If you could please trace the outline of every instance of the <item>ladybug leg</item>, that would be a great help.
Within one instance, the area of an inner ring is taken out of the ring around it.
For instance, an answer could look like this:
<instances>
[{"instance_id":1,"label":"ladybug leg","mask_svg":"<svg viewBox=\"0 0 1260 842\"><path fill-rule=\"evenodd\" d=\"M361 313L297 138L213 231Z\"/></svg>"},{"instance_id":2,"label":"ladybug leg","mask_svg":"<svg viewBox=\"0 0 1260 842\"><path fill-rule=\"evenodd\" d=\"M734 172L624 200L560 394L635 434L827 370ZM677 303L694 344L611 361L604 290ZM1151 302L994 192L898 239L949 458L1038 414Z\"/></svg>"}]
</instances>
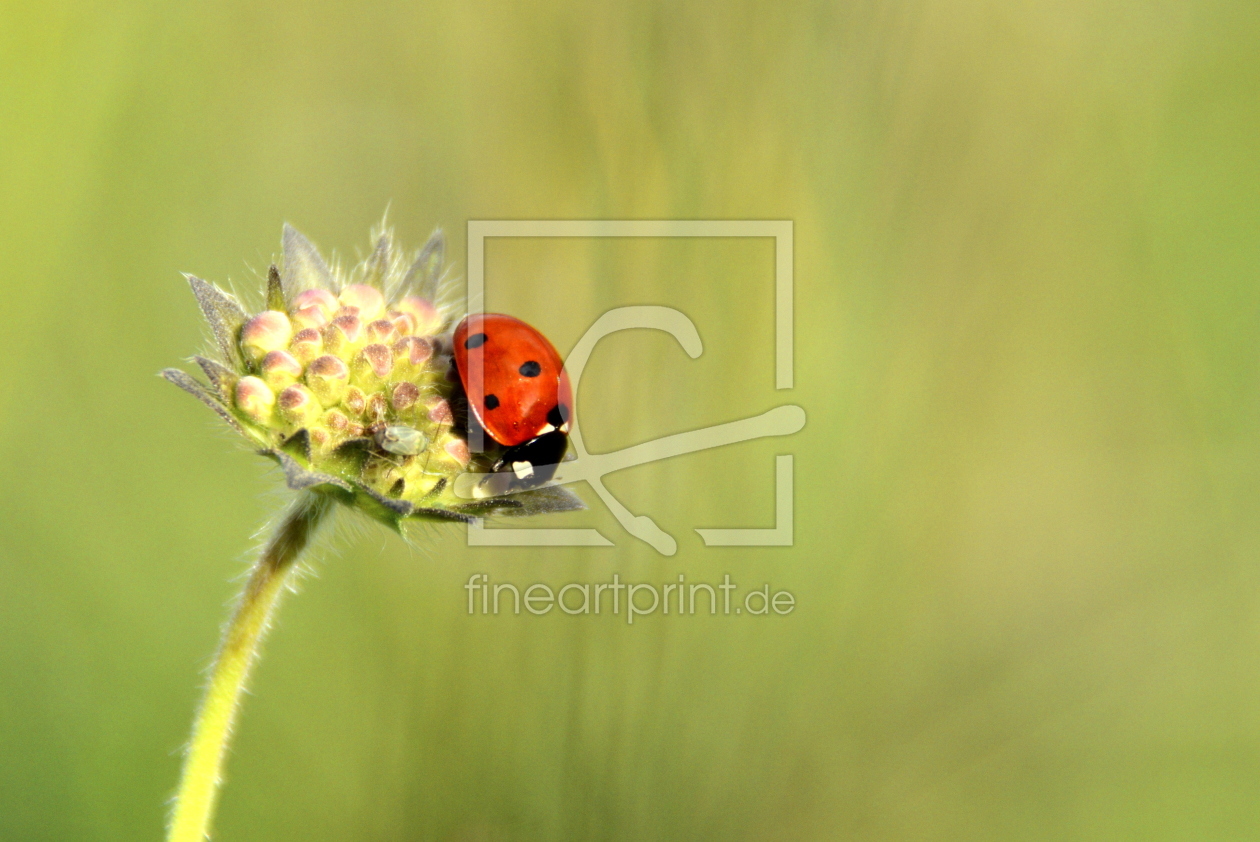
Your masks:
<instances>
[{"instance_id":1,"label":"ladybug leg","mask_svg":"<svg viewBox=\"0 0 1260 842\"><path fill-rule=\"evenodd\" d=\"M509 473L513 475L507 487L512 491L525 490L543 485L553 477L557 466L565 454L568 442L567 434L557 431L553 431L508 449L492 469L496 472Z\"/></svg>"}]
</instances>

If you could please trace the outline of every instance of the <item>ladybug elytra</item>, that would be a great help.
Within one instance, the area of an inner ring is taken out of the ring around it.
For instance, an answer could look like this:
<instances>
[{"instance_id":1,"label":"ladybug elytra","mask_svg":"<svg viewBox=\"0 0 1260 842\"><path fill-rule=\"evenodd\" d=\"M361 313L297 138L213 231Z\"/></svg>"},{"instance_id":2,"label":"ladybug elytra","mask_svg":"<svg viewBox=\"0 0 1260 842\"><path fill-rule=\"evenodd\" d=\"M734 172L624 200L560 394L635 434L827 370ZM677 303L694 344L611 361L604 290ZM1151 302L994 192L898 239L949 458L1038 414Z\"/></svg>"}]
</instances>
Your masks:
<instances>
[{"instance_id":1,"label":"ladybug elytra","mask_svg":"<svg viewBox=\"0 0 1260 842\"><path fill-rule=\"evenodd\" d=\"M561 358L550 342L535 328L511 316L499 314L480 314L467 317L456 327L453 338L455 365L473 417L493 440L508 449L494 466L494 472L511 471L514 477L508 486L512 491L536 487L549 481L566 450L573 401L570 383Z\"/></svg>"}]
</instances>

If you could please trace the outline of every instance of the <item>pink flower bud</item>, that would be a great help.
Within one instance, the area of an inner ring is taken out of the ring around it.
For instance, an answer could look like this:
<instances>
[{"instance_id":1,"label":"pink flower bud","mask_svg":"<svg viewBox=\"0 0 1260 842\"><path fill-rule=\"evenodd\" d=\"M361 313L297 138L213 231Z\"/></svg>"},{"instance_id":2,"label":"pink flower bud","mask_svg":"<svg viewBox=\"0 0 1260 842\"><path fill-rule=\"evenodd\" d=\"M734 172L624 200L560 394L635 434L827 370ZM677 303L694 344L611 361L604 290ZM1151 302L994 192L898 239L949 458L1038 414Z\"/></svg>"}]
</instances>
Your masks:
<instances>
[{"instance_id":1,"label":"pink flower bud","mask_svg":"<svg viewBox=\"0 0 1260 842\"><path fill-rule=\"evenodd\" d=\"M291 353L281 350L268 352L261 364L262 377L267 384L273 388L280 388L296 381L302 374L303 369L302 365Z\"/></svg>"},{"instance_id":2,"label":"pink flower bud","mask_svg":"<svg viewBox=\"0 0 1260 842\"><path fill-rule=\"evenodd\" d=\"M374 287L363 284L353 284L344 288L339 295L339 300L342 306L349 307L357 307L360 317L367 321L378 319L384 312L384 299L382 293Z\"/></svg>"},{"instance_id":3,"label":"pink flower bud","mask_svg":"<svg viewBox=\"0 0 1260 842\"><path fill-rule=\"evenodd\" d=\"M415 296L408 296L400 300L396 305L395 309L400 313L410 315L414 320L414 327L410 332L416 335L431 335L437 332L441 324L441 320L433 303Z\"/></svg>"},{"instance_id":4,"label":"pink flower bud","mask_svg":"<svg viewBox=\"0 0 1260 842\"><path fill-rule=\"evenodd\" d=\"M247 376L242 378L237 382L235 390L235 402L238 409L249 418L257 423L264 424L269 421L276 401L275 393L259 377Z\"/></svg>"},{"instance_id":5,"label":"pink flower bud","mask_svg":"<svg viewBox=\"0 0 1260 842\"><path fill-rule=\"evenodd\" d=\"M306 328L295 334L290 349L295 358L303 363L308 363L320 355L323 349L323 340L320 332L314 328Z\"/></svg>"},{"instance_id":6,"label":"pink flower bud","mask_svg":"<svg viewBox=\"0 0 1260 842\"><path fill-rule=\"evenodd\" d=\"M419 398L419 389L414 383L408 382L403 382L397 384L392 391L391 398L391 402L395 410L400 412L408 410L416 404Z\"/></svg>"},{"instance_id":7,"label":"pink flower bud","mask_svg":"<svg viewBox=\"0 0 1260 842\"><path fill-rule=\"evenodd\" d=\"M363 391L356 387L351 386L346 389L342 399L342 404L353 416L361 416L366 408L366 397Z\"/></svg>"},{"instance_id":8,"label":"pink flower bud","mask_svg":"<svg viewBox=\"0 0 1260 842\"><path fill-rule=\"evenodd\" d=\"M339 316L324 328L323 335L324 346L329 352L339 354L345 353L358 342L361 334L361 322L357 316Z\"/></svg>"},{"instance_id":9,"label":"pink flower bud","mask_svg":"<svg viewBox=\"0 0 1260 842\"><path fill-rule=\"evenodd\" d=\"M331 319L333 315L340 305L335 296L325 289L316 288L306 290L298 294L294 299L291 306L294 312L314 308L322 313L324 323Z\"/></svg>"},{"instance_id":10,"label":"pink flower bud","mask_svg":"<svg viewBox=\"0 0 1260 842\"><path fill-rule=\"evenodd\" d=\"M336 433L344 433L349 427L350 423L348 417L343 413L337 410L331 410L325 414L324 424L332 431Z\"/></svg>"},{"instance_id":11,"label":"pink flower bud","mask_svg":"<svg viewBox=\"0 0 1260 842\"><path fill-rule=\"evenodd\" d=\"M326 355L317 358L311 362L306 375L306 382L324 407L336 405L343 397L349 377L349 369L344 361L334 356Z\"/></svg>"},{"instance_id":12,"label":"pink flower bud","mask_svg":"<svg viewBox=\"0 0 1260 842\"><path fill-rule=\"evenodd\" d=\"M276 311L264 311L247 322L241 330L240 345L247 358L254 362L259 362L269 351L285 349L292 338L292 326L286 314Z\"/></svg>"},{"instance_id":13,"label":"pink flower bud","mask_svg":"<svg viewBox=\"0 0 1260 842\"><path fill-rule=\"evenodd\" d=\"M415 332L417 325L415 317L408 313L403 313L392 310L387 313L386 319L391 320L399 334L405 336L409 336Z\"/></svg>"},{"instance_id":14,"label":"pink flower bud","mask_svg":"<svg viewBox=\"0 0 1260 842\"><path fill-rule=\"evenodd\" d=\"M394 343L399 337L399 332L392 321L385 319L379 319L368 324L366 333L369 342L375 343L390 344Z\"/></svg>"},{"instance_id":15,"label":"pink flower bud","mask_svg":"<svg viewBox=\"0 0 1260 842\"><path fill-rule=\"evenodd\" d=\"M393 348L396 360L401 364L412 367L410 372L406 370L402 373L414 373L414 369L418 369L426 364L432 356L433 350L431 343L422 337L406 336L394 343Z\"/></svg>"},{"instance_id":16,"label":"pink flower bud","mask_svg":"<svg viewBox=\"0 0 1260 842\"><path fill-rule=\"evenodd\" d=\"M376 392L367 397L365 411L365 416L372 421L378 422L384 419L387 409L387 401L383 394Z\"/></svg>"},{"instance_id":17,"label":"pink flower bud","mask_svg":"<svg viewBox=\"0 0 1260 842\"><path fill-rule=\"evenodd\" d=\"M281 416L291 423L297 425L304 424L317 413L319 404L312 393L303 386L295 384L288 387L279 393L277 400Z\"/></svg>"},{"instance_id":18,"label":"pink flower bud","mask_svg":"<svg viewBox=\"0 0 1260 842\"><path fill-rule=\"evenodd\" d=\"M322 308L316 307L310 307L296 310L291 313L291 319L295 327L300 330L307 328L318 328L323 326L329 321L329 317Z\"/></svg>"},{"instance_id":19,"label":"pink flower bud","mask_svg":"<svg viewBox=\"0 0 1260 842\"><path fill-rule=\"evenodd\" d=\"M440 424L451 423L453 420L453 415L449 403L444 399L436 396L427 400L425 404L427 411L427 415L430 421Z\"/></svg>"},{"instance_id":20,"label":"pink flower bud","mask_svg":"<svg viewBox=\"0 0 1260 842\"><path fill-rule=\"evenodd\" d=\"M470 463L470 454L467 443L463 440L459 439L454 439L444 444L444 450L457 462L463 467L467 467Z\"/></svg>"},{"instance_id":21,"label":"pink flower bud","mask_svg":"<svg viewBox=\"0 0 1260 842\"><path fill-rule=\"evenodd\" d=\"M388 346L380 344L372 344L367 346L360 352L355 361L356 373L366 374L369 372L377 378L382 379L387 378L393 367L393 354Z\"/></svg>"}]
</instances>

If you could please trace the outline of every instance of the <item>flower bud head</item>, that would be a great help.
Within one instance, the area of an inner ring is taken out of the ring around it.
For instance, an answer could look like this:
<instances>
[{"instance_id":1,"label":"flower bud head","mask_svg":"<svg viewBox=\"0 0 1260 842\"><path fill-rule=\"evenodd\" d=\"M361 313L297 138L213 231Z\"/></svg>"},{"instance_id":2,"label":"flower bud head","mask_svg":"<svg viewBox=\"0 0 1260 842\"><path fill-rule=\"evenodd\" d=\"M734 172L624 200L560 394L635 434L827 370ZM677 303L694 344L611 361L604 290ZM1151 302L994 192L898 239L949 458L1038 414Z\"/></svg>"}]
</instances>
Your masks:
<instances>
[{"instance_id":1,"label":"flower bud head","mask_svg":"<svg viewBox=\"0 0 1260 842\"><path fill-rule=\"evenodd\" d=\"M265 311L250 315L233 295L190 275L189 282L214 335L218 358L195 357L209 384L170 368L162 375L204 402L282 467L291 489L333 494L336 499L396 527L407 517L466 519L494 514L522 514L581 506L554 487L541 494L526 489L515 506L487 494L475 501L456 493L456 478L467 470L485 472L501 452L469 453L465 418L451 411L459 387L451 356L450 330L459 314L434 302L451 299L441 291L443 240L439 232L408 263L392 245L389 232L377 233L371 258L355 269L330 268L309 241L287 226L283 237L284 267L268 273Z\"/></svg>"},{"instance_id":2,"label":"flower bud head","mask_svg":"<svg viewBox=\"0 0 1260 842\"><path fill-rule=\"evenodd\" d=\"M293 311L291 315L291 320L295 328L299 330L307 328L318 328L324 326L329 320L327 316L323 310L317 307L309 307Z\"/></svg>"},{"instance_id":3,"label":"flower bud head","mask_svg":"<svg viewBox=\"0 0 1260 842\"><path fill-rule=\"evenodd\" d=\"M324 423L327 428L333 432L338 434L345 433L350 425L349 419L343 412L334 409L327 412L324 417Z\"/></svg>"}]
</instances>

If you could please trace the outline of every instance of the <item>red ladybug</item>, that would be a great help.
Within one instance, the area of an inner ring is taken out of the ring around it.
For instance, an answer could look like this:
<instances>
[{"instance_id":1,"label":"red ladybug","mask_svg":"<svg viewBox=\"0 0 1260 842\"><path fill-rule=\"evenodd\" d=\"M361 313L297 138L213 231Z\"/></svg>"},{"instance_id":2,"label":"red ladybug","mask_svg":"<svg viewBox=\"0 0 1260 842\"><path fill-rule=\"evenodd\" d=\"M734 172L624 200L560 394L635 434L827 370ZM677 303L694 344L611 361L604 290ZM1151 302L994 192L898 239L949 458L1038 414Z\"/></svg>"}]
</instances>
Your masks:
<instances>
[{"instance_id":1,"label":"red ladybug","mask_svg":"<svg viewBox=\"0 0 1260 842\"><path fill-rule=\"evenodd\" d=\"M566 450L572 403L572 389L560 355L541 333L523 321L507 315L484 314L465 317L456 328L453 337L455 363L472 415L492 439L508 449L494 467L495 472L509 470L516 476L508 485L509 490L532 488L549 481Z\"/></svg>"}]
</instances>

